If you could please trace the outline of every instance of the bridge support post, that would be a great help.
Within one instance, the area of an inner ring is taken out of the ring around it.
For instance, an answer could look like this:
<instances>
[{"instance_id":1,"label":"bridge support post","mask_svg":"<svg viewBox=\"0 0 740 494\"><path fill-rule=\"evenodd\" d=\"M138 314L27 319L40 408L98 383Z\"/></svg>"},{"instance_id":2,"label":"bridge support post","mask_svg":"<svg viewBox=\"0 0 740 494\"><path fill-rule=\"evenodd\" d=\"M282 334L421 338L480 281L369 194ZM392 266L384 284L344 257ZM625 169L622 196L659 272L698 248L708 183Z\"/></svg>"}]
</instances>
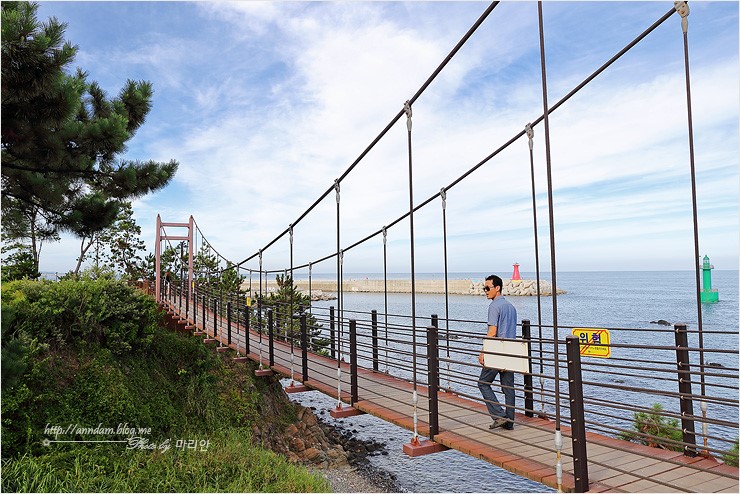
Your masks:
<instances>
[{"instance_id":1,"label":"bridge support post","mask_svg":"<svg viewBox=\"0 0 740 494\"><path fill-rule=\"evenodd\" d=\"M307 320L307 315L303 312L300 316L300 338L302 354L302 384L297 385L291 380L290 385L284 388L284 391L289 394L309 391L309 388L304 385L308 378L308 343Z\"/></svg>"},{"instance_id":2,"label":"bridge support post","mask_svg":"<svg viewBox=\"0 0 740 494\"><path fill-rule=\"evenodd\" d=\"M373 371L378 372L379 370L379 365L378 342L378 325L377 310L371 310L371 328L372 350Z\"/></svg>"},{"instance_id":3,"label":"bridge support post","mask_svg":"<svg viewBox=\"0 0 740 494\"><path fill-rule=\"evenodd\" d=\"M301 338L302 360L302 379L304 383L309 379L308 358L308 339L307 316L305 313L302 313L300 318Z\"/></svg>"},{"instance_id":4,"label":"bridge support post","mask_svg":"<svg viewBox=\"0 0 740 494\"><path fill-rule=\"evenodd\" d=\"M531 341L531 325L530 320L524 319L522 322L522 339L528 342L528 363L529 373L523 375L524 385L524 394L525 416L530 417L534 416L533 410L534 408L533 391L532 368Z\"/></svg>"},{"instance_id":5,"label":"bridge support post","mask_svg":"<svg viewBox=\"0 0 740 494\"><path fill-rule=\"evenodd\" d=\"M584 412L579 337L571 335L566 337L566 347L568 370L572 444L574 468L575 492L587 492L589 489L588 468Z\"/></svg>"},{"instance_id":6,"label":"bridge support post","mask_svg":"<svg viewBox=\"0 0 740 494\"><path fill-rule=\"evenodd\" d=\"M218 335L218 318L217 314L218 306L218 302L217 298L214 297L213 302L213 336L215 339Z\"/></svg>"},{"instance_id":7,"label":"bridge support post","mask_svg":"<svg viewBox=\"0 0 740 494\"><path fill-rule=\"evenodd\" d=\"M231 345L232 335L231 327L232 319L231 302L227 302L227 345Z\"/></svg>"},{"instance_id":8,"label":"bridge support post","mask_svg":"<svg viewBox=\"0 0 740 494\"><path fill-rule=\"evenodd\" d=\"M194 310L193 308L194 316L194 323L195 329L194 327L193 335L199 337L207 334L206 329L205 322L206 324L205 315L205 298L203 299L202 316L202 320L200 324L200 329L197 325L197 316L198 308L197 301L198 303L197 296L194 302Z\"/></svg>"},{"instance_id":9,"label":"bridge support post","mask_svg":"<svg viewBox=\"0 0 740 494\"><path fill-rule=\"evenodd\" d=\"M439 369L438 342L438 334L436 325L431 325L427 327L427 347L428 375L429 425L430 429L429 436L432 441L439 432L438 409ZM433 316L433 321L436 322L436 317Z\"/></svg>"},{"instance_id":10,"label":"bridge support post","mask_svg":"<svg viewBox=\"0 0 740 494\"><path fill-rule=\"evenodd\" d=\"M357 364L357 341L356 320L352 319L349 322L350 356L350 404L353 405L359 400L358 393Z\"/></svg>"},{"instance_id":11,"label":"bridge support post","mask_svg":"<svg viewBox=\"0 0 740 494\"><path fill-rule=\"evenodd\" d=\"M691 371L689 360L687 329L686 324L676 324L674 327L675 333L676 355L681 415L681 426L683 434L683 455L694 458L697 454L695 432L695 427L693 418L693 403L692 396Z\"/></svg>"},{"instance_id":12,"label":"bridge support post","mask_svg":"<svg viewBox=\"0 0 740 494\"><path fill-rule=\"evenodd\" d=\"M330 349L331 359L334 360L336 359L336 352L335 347L336 349L335 338L335 310L334 306L329 306L329 318L330 340Z\"/></svg>"},{"instance_id":13,"label":"bridge support post","mask_svg":"<svg viewBox=\"0 0 740 494\"><path fill-rule=\"evenodd\" d=\"M251 312L251 308L248 306L246 306L245 313L245 355L249 356L250 350L250 330Z\"/></svg>"},{"instance_id":14,"label":"bridge support post","mask_svg":"<svg viewBox=\"0 0 740 494\"><path fill-rule=\"evenodd\" d=\"M357 341L356 320L352 319L349 321L350 369L350 404L353 407L345 408L341 408L341 398L338 398L338 406L330 411L330 416L336 419L364 414L365 412L355 408L354 405L359 401L358 390L357 350Z\"/></svg>"},{"instance_id":15,"label":"bridge support post","mask_svg":"<svg viewBox=\"0 0 740 494\"><path fill-rule=\"evenodd\" d=\"M434 436L439 433L438 416L439 365L438 346L438 315L432 315L431 318L432 325L427 327L427 349L428 369L429 435L430 439L416 442L412 441L403 445L403 452L409 456L414 457L430 454L447 450L448 448L441 444L434 442Z\"/></svg>"},{"instance_id":16,"label":"bridge support post","mask_svg":"<svg viewBox=\"0 0 740 494\"><path fill-rule=\"evenodd\" d=\"M275 365L274 358L274 334L273 313L272 309L268 309L267 312L268 338L269 368Z\"/></svg>"},{"instance_id":17,"label":"bridge support post","mask_svg":"<svg viewBox=\"0 0 740 494\"><path fill-rule=\"evenodd\" d=\"M196 326L195 330L197 331L197 300L196 291L194 290L192 291L193 303L193 326Z\"/></svg>"}]
</instances>

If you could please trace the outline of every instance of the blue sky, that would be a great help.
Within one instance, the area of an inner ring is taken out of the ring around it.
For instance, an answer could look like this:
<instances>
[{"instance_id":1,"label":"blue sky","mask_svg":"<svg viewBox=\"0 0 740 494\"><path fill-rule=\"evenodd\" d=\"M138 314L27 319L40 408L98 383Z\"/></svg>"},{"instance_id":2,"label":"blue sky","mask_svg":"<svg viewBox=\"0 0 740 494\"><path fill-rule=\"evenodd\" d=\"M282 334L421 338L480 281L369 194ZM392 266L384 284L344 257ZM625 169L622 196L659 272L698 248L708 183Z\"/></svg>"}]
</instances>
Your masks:
<instances>
[{"instance_id":1,"label":"blue sky","mask_svg":"<svg viewBox=\"0 0 740 494\"><path fill-rule=\"evenodd\" d=\"M156 214L166 221L186 221L191 213L214 247L236 262L258 251L291 224L343 173L423 83L487 6L487 2L41 2L40 17L55 16L68 23L67 39L80 46L76 63L113 95L127 79L146 79L154 85L153 110L128 147L127 159L179 160L181 168L170 186L133 203L148 249L153 250ZM676 14L550 117L557 268L561 270L693 270L694 258L682 32ZM505 2L500 4L413 107L414 200L417 204L438 192L542 114L536 2ZM738 2L690 2L689 35L701 255L708 254L718 269L738 269L738 95ZM535 270L529 154L526 139L520 139L447 193L449 271L507 271L517 261L525 272ZM672 2L545 2L544 15L549 103L554 103L673 6ZM406 126L403 118L342 183L342 246L351 245L409 210ZM295 227L295 264L301 264L324 257L335 249L335 201L332 193ZM442 271L442 208L439 198L415 215L417 272ZM550 269L543 124L535 127L534 149L540 248L543 270ZM378 237L346 253L344 272L383 272L382 238ZM67 238L42 249L41 270L66 272L74 267L80 241ZM405 220L388 231L389 271L409 270L409 225ZM289 245L287 235L264 253L265 268L280 269L288 265ZM332 272L334 260L316 267L316 272Z\"/></svg>"}]
</instances>

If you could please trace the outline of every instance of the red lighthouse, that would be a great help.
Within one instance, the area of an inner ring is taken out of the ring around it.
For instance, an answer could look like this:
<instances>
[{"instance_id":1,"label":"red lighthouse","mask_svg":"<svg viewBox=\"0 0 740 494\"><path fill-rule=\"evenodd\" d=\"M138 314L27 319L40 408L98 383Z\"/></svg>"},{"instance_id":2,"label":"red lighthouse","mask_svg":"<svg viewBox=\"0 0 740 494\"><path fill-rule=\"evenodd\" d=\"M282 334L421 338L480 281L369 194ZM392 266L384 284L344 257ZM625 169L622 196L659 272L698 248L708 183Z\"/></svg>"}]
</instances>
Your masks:
<instances>
[{"instance_id":1,"label":"red lighthouse","mask_svg":"<svg viewBox=\"0 0 740 494\"><path fill-rule=\"evenodd\" d=\"M519 264L514 262L513 266L514 270L511 279L513 281L521 281L521 278L519 270Z\"/></svg>"}]
</instances>

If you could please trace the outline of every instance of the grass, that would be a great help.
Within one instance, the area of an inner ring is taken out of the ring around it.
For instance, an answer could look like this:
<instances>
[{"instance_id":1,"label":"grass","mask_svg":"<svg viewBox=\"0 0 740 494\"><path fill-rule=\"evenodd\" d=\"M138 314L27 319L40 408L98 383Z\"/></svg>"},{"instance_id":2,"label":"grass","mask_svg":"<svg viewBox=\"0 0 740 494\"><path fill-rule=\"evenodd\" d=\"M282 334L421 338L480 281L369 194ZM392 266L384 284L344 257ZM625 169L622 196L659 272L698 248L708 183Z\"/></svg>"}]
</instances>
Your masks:
<instances>
[{"instance_id":1,"label":"grass","mask_svg":"<svg viewBox=\"0 0 740 494\"><path fill-rule=\"evenodd\" d=\"M228 429L211 436L207 451L183 449L173 447L166 451L127 450L117 445L67 448L54 444L49 447L54 450L43 456L24 455L19 458L3 460L2 467L3 474L2 489L7 492L325 492L329 490L328 482L318 474L310 474L302 467L290 463L285 458L251 444L249 432L244 429Z\"/></svg>"}]
</instances>

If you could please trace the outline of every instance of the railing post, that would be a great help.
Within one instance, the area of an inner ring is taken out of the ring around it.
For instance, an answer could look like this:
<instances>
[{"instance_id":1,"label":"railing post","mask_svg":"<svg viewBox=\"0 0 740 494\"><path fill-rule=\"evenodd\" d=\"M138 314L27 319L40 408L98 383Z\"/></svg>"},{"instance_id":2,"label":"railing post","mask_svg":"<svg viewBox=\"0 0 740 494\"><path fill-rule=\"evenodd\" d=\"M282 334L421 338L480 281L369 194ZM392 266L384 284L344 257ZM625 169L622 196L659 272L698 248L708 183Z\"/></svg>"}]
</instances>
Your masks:
<instances>
[{"instance_id":1,"label":"railing post","mask_svg":"<svg viewBox=\"0 0 740 494\"><path fill-rule=\"evenodd\" d=\"M207 323L207 314L206 310L207 306L207 302L206 295L203 295L202 302L202 326L203 332L207 334L207 329L206 325Z\"/></svg>"},{"instance_id":2,"label":"railing post","mask_svg":"<svg viewBox=\"0 0 740 494\"><path fill-rule=\"evenodd\" d=\"M274 334L273 313L272 309L268 309L267 312L268 336L269 340L268 344L269 358L269 365L270 367L274 366Z\"/></svg>"},{"instance_id":3,"label":"railing post","mask_svg":"<svg viewBox=\"0 0 740 494\"><path fill-rule=\"evenodd\" d=\"M685 444L683 448L683 455L693 457L697 455L696 447L695 428L693 417L693 407L691 377L691 370L689 360L687 329L686 324L677 324L674 326L675 332L676 355L681 415L681 425L683 436L682 440Z\"/></svg>"},{"instance_id":4,"label":"railing post","mask_svg":"<svg viewBox=\"0 0 740 494\"><path fill-rule=\"evenodd\" d=\"M186 319L190 318L189 317L189 307L191 286L187 285L185 300L185 309Z\"/></svg>"},{"instance_id":5,"label":"railing post","mask_svg":"<svg viewBox=\"0 0 740 494\"><path fill-rule=\"evenodd\" d=\"M439 434L438 411L439 366L438 347L438 337L437 328L434 324L427 327L427 348L428 370L428 380L429 386L428 390L429 400L429 425L430 429L429 436L430 440L434 440L435 435ZM436 316L433 316L433 322L437 323Z\"/></svg>"},{"instance_id":6,"label":"railing post","mask_svg":"<svg viewBox=\"0 0 740 494\"><path fill-rule=\"evenodd\" d=\"M227 302L227 345L230 345L231 343L231 302Z\"/></svg>"},{"instance_id":7,"label":"railing post","mask_svg":"<svg viewBox=\"0 0 740 494\"><path fill-rule=\"evenodd\" d=\"M245 315L245 355L248 356L250 352L250 331L251 309L249 306L246 306Z\"/></svg>"},{"instance_id":8,"label":"railing post","mask_svg":"<svg viewBox=\"0 0 740 494\"><path fill-rule=\"evenodd\" d=\"M336 359L335 331L335 310L334 306L329 306L329 318L330 340L330 352L332 360Z\"/></svg>"},{"instance_id":9,"label":"railing post","mask_svg":"<svg viewBox=\"0 0 740 494\"><path fill-rule=\"evenodd\" d=\"M197 298L196 291L194 290L192 291L193 301L193 326L197 326Z\"/></svg>"},{"instance_id":10,"label":"railing post","mask_svg":"<svg viewBox=\"0 0 740 494\"><path fill-rule=\"evenodd\" d=\"M534 416L533 410L534 408L533 391L532 368L531 341L531 325L530 320L524 319L522 322L522 339L526 341L528 345L528 363L529 373L523 375L524 385L524 396L525 416L530 417Z\"/></svg>"},{"instance_id":11,"label":"railing post","mask_svg":"<svg viewBox=\"0 0 740 494\"><path fill-rule=\"evenodd\" d=\"M580 354L579 338L574 335L566 336L566 345L568 372L572 443L575 485L575 492L587 492L589 488L585 424L584 416L583 393Z\"/></svg>"},{"instance_id":12,"label":"railing post","mask_svg":"<svg viewBox=\"0 0 740 494\"><path fill-rule=\"evenodd\" d=\"M213 316L214 330L213 337L216 338L218 333L218 328L217 307L217 303L218 299L214 297L213 302Z\"/></svg>"},{"instance_id":13,"label":"railing post","mask_svg":"<svg viewBox=\"0 0 740 494\"><path fill-rule=\"evenodd\" d=\"M350 385L351 397L351 405L354 405L358 400L358 390L357 367L357 341L356 320L352 319L349 321L350 341L350 367L351 381Z\"/></svg>"},{"instance_id":14,"label":"railing post","mask_svg":"<svg viewBox=\"0 0 740 494\"><path fill-rule=\"evenodd\" d=\"M378 325L377 310L371 310L371 329L373 370L377 372L379 369L378 339Z\"/></svg>"},{"instance_id":15,"label":"railing post","mask_svg":"<svg viewBox=\"0 0 740 494\"><path fill-rule=\"evenodd\" d=\"M304 385L308 378L308 338L307 317L307 313L302 313L300 317L301 342L302 356L302 375Z\"/></svg>"}]
</instances>

